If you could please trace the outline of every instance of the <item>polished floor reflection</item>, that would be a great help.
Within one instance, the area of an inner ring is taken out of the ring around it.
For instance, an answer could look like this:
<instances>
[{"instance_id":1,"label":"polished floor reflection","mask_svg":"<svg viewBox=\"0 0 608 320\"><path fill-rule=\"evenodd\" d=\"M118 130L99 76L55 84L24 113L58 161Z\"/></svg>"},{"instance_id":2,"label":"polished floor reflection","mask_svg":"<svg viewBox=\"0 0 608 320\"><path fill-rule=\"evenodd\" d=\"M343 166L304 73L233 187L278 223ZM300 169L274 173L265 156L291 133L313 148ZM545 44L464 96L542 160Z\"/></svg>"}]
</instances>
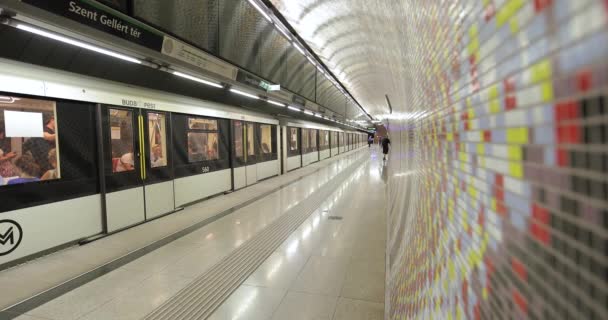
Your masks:
<instances>
[{"instance_id":1,"label":"polished floor reflection","mask_svg":"<svg viewBox=\"0 0 608 320\"><path fill-rule=\"evenodd\" d=\"M275 220L347 168L352 172L340 186L326 198L319 208L315 208L307 220L280 245L213 314L209 319L383 319L384 308L385 258L386 221L385 216L385 194L380 161L376 157L375 151L364 150L334 162L311 175L163 247L35 309L28 312L18 319L139 319L143 318L255 235L262 231ZM366 157L361 165L348 167L362 157Z\"/></svg>"}]
</instances>

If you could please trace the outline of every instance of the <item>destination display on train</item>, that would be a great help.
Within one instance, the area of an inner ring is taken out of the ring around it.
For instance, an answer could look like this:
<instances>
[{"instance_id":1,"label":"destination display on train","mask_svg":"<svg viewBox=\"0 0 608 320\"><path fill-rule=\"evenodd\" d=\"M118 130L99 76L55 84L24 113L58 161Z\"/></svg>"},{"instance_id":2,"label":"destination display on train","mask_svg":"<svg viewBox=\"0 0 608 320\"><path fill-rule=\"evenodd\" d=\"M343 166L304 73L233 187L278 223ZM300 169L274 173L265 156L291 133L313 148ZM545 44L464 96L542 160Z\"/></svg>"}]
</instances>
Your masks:
<instances>
[{"instance_id":1,"label":"destination display on train","mask_svg":"<svg viewBox=\"0 0 608 320\"><path fill-rule=\"evenodd\" d=\"M23 2L89 26L104 32L106 32L157 51L161 50L164 38L163 34L117 11L93 1L87 0L23 0Z\"/></svg>"}]
</instances>

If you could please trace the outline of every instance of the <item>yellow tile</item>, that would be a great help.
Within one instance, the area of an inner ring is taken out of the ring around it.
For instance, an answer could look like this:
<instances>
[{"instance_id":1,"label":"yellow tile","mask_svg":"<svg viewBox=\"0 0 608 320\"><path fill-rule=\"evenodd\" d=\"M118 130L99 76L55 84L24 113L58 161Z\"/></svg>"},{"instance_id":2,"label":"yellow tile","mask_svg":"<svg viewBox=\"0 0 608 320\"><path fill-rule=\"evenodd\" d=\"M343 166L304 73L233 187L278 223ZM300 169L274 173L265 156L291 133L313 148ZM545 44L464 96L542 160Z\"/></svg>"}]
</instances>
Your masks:
<instances>
[{"instance_id":1,"label":"yellow tile","mask_svg":"<svg viewBox=\"0 0 608 320\"><path fill-rule=\"evenodd\" d=\"M508 149L508 157L510 160L514 160L521 161L523 157L523 152L521 147L517 146L509 146Z\"/></svg>"},{"instance_id":2,"label":"yellow tile","mask_svg":"<svg viewBox=\"0 0 608 320\"><path fill-rule=\"evenodd\" d=\"M552 71L551 60L549 59L545 59L540 62L532 66L530 70L531 74L531 79L532 83L538 83L544 80L549 79L552 77Z\"/></svg>"},{"instance_id":3,"label":"yellow tile","mask_svg":"<svg viewBox=\"0 0 608 320\"><path fill-rule=\"evenodd\" d=\"M501 111L500 102L498 99L494 99L489 102L489 107L490 113L497 113Z\"/></svg>"},{"instance_id":4,"label":"yellow tile","mask_svg":"<svg viewBox=\"0 0 608 320\"><path fill-rule=\"evenodd\" d=\"M524 127L519 127L521 128L511 128L507 129L507 142L510 143L523 144L527 144L529 139L528 138L528 128Z\"/></svg>"},{"instance_id":5,"label":"yellow tile","mask_svg":"<svg viewBox=\"0 0 608 320\"><path fill-rule=\"evenodd\" d=\"M509 165L509 171L511 176L518 178L522 178L523 176L523 167L521 163L517 162L511 162Z\"/></svg>"},{"instance_id":6,"label":"yellow tile","mask_svg":"<svg viewBox=\"0 0 608 320\"><path fill-rule=\"evenodd\" d=\"M498 86L496 85L492 85L488 90L488 98L491 99L489 100L498 98L499 94Z\"/></svg>"},{"instance_id":7,"label":"yellow tile","mask_svg":"<svg viewBox=\"0 0 608 320\"><path fill-rule=\"evenodd\" d=\"M519 32L519 26L517 17L514 17L509 20L509 26L512 33L513 34L515 34Z\"/></svg>"},{"instance_id":8,"label":"yellow tile","mask_svg":"<svg viewBox=\"0 0 608 320\"><path fill-rule=\"evenodd\" d=\"M476 147L477 154L480 155L484 155L485 153L485 145L482 143L478 143Z\"/></svg>"},{"instance_id":9,"label":"yellow tile","mask_svg":"<svg viewBox=\"0 0 608 320\"><path fill-rule=\"evenodd\" d=\"M478 29L477 24L473 24L469 29L469 37L472 39L476 38L478 35Z\"/></svg>"},{"instance_id":10,"label":"yellow tile","mask_svg":"<svg viewBox=\"0 0 608 320\"><path fill-rule=\"evenodd\" d=\"M542 83L541 86L542 101L544 102L548 102L553 101L554 96L553 89L552 81L550 80Z\"/></svg>"}]
</instances>

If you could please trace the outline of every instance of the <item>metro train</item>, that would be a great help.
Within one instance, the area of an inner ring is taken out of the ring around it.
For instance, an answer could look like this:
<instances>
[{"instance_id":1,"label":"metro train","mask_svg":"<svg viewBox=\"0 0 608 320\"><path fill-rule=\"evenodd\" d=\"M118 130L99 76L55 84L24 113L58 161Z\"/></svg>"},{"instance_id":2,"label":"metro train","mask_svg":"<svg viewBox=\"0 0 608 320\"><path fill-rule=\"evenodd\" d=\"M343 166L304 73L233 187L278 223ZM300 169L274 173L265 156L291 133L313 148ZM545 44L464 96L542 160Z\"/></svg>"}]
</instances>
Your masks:
<instances>
[{"instance_id":1,"label":"metro train","mask_svg":"<svg viewBox=\"0 0 608 320\"><path fill-rule=\"evenodd\" d=\"M25 64L0 60L0 166L0 221L9 227L0 230L3 242L17 242L10 251L0 252L0 270L92 237L114 233L171 213L183 207L213 196L244 188L257 182L364 146L367 142L367 133L347 131L317 123L293 120L286 121L267 115L224 105Z\"/></svg>"}]
</instances>

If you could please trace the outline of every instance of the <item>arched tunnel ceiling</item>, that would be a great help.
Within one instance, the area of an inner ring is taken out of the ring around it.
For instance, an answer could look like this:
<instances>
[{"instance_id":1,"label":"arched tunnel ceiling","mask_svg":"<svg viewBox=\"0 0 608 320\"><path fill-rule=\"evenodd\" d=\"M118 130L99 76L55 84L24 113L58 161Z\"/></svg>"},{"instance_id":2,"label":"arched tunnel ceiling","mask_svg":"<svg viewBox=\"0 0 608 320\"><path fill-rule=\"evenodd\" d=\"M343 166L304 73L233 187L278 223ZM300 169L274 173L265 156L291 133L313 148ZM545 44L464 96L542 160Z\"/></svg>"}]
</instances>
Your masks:
<instances>
[{"instance_id":1,"label":"arched tunnel ceiling","mask_svg":"<svg viewBox=\"0 0 608 320\"><path fill-rule=\"evenodd\" d=\"M408 75L406 51L408 47L406 24L408 1L368 0L270 0L292 26L368 112L375 117L389 112L385 96L388 93L393 109L404 110L404 101L407 101Z\"/></svg>"}]
</instances>

